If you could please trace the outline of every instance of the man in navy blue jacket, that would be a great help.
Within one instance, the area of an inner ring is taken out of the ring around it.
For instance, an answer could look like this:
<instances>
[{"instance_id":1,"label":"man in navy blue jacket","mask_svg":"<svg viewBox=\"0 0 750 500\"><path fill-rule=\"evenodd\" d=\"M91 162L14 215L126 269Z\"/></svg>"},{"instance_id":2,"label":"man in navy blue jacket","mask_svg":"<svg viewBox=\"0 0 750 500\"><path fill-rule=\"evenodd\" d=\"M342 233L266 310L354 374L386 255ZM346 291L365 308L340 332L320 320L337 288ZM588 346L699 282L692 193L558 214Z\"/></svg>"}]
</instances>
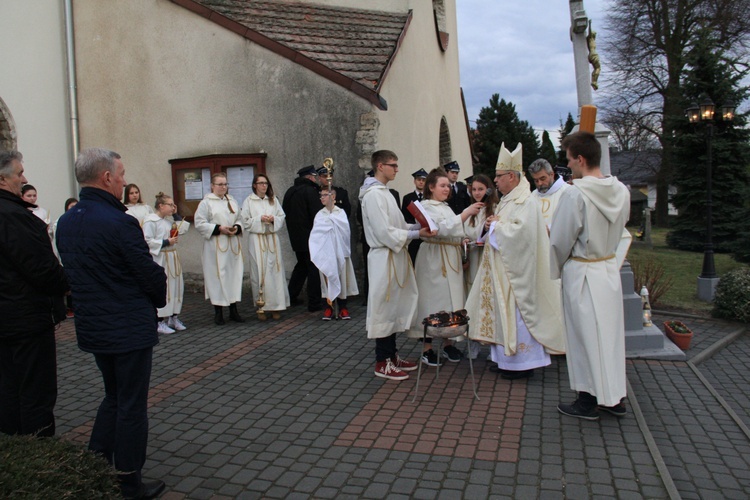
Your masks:
<instances>
[{"instance_id":1,"label":"man in navy blue jacket","mask_svg":"<svg viewBox=\"0 0 750 500\"><path fill-rule=\"evenodd\" d=\"M158 342L156 309L166 304L166 278L163 268L154 262L150 255L137 219L126 214L126 207L120 202L125 184L125 169L118 153L93 147L81 152L75 164L76 177L81 186L79 203L60 218L57 228L57 246L71 286L75 308L75 322L79 349L93 354L104 381L105 395L97 414L89 444L91 450L102 454L121 474L120 479L123 495L127 498L154 498L165 488L162 481L142 481L141 470L145 462L148 433L147 402L152 362L152 349Z\"/></svg>"}]
</instances>

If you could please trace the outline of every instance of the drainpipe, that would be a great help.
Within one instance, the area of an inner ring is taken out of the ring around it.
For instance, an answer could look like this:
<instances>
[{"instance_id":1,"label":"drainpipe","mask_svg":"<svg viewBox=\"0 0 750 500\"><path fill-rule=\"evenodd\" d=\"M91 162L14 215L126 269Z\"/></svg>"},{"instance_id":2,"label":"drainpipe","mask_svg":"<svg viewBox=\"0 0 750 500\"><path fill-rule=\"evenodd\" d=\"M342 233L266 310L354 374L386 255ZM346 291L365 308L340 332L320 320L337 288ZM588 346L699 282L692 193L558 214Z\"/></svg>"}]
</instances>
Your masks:
<instances>
[{"instance_id":1,"label":"drainpipe","mask_svg":"<svg viewBox=\"0 0 750 500\"><path fill-rule=\"evenodd\" d=\"M72 0L64 0L65 32L66 48L68 93L70 121L70 137L74 162L78 155L79 149L79 134L77 106L76 71L74 41L73 15ZM75 176L74 169L71 169L71 175L73 179L73 187L78 185ZM75 191L77 193L78 189L76 186Z\"/></svg>"}]
</instances>

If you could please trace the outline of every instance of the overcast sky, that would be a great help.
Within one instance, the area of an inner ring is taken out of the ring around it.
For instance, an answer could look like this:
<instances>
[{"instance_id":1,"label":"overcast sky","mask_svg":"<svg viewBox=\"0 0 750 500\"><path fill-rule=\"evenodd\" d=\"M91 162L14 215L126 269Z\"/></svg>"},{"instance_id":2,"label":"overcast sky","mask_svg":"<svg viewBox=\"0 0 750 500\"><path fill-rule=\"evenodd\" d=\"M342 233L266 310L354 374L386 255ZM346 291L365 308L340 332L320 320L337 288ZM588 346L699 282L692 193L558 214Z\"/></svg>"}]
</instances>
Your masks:
<instances>
[{"instance_id":1,"label":"overcast sky","mask_svg":"<svg viewBox=\"0 0 750 500\"><path fill-rule=\"evenodd\" d=\"M461 83L472 127L481 108L488 105L491 95L497 93L504 99L513 103L520 118L527 121L540 133L545 128L555 137L561 119L565 120L569 111L576 119L577 99L572 45L569 37L570 19L569 1L563 0L526 0L520 1L478 0L456 0ZM605 0L584 0L584 7L598 34L597 41L602 44ZM602 70L606 72L606 60L599 49L602 60ZM594 91L594 104L597 104L597 95Z\"/></svg>"}]
</instances>

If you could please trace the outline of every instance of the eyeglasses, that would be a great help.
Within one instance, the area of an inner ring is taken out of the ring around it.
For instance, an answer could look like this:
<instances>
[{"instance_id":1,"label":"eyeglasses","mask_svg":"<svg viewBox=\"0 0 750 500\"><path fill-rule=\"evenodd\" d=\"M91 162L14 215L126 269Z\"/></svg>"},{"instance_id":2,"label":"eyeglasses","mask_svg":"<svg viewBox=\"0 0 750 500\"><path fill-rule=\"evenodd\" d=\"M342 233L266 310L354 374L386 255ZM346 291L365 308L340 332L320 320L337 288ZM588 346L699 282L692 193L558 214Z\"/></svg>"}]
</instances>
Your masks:
<instances>
[{"instance_id":1,"label":"eyeglasses","mask_svg":"<svg viewBox=\"0 0 750 500\"><path fill-rule=\"evenodd\" d=\"M176 207L177 206L173 203L162 203L162 205L164 205L172 207Z\"/></svg>"},{"instance_id":2,"label":"eyeglasses","mask_svg":"<svg viewBox=\"0 0 750 500\"><path fill-rule=\"evenodd\" d=\"M329 193L325 193L327 194L322 194L321 193L320 198L330 197L332 195Z\"/></svg>"},{"instance_id":3,"label":"eyeglasses","mask_svg":"<svg viewBox=\"0 0 750 500\"><path fill-rule=\"evenodd\" d=\"M228 183L212 183L213 185L221 187L225 187L228 186Z\"/></svg>"},{"instance_id":4,"label":"eyeglasses","mask_svg":"<svg viewBox=\"0 0 750 500\"><path fill-rule=\"evenodd\" d=\"M398 168L399 167L397 163L381 163L382 165L389 166L394 168Z\"/></svg>"},{"instance_id":5,"label":"eyeglasses","mask_svg":"<svg viewBox=\"0 0 750 500\"><path fill-rule=\"evenodd\" d=\"M259 185L268 185L268 182L257 182L254 184Z\"/></svg>"}]
</instances>

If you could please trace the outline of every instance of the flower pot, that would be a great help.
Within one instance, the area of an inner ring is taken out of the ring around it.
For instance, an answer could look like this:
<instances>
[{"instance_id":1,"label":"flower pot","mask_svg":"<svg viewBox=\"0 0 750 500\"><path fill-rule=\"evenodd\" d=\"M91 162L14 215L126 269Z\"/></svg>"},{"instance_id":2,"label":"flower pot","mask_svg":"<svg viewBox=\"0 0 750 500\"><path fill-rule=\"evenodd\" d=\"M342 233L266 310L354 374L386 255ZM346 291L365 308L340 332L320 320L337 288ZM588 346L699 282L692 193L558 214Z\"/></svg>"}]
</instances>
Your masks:
<instances>
[{"instance_id":1,"label":"flower pot","mask_svg":"<svg viewBox=\"0 0 750 500\"><path fill-rule=\"evenodd\" d=\"M687 350L689 347L694 333L681 322L677 321L666 321L664 324L666 334L669 339L682 350ZM675 327L681 327L688 331L686 333L682 333L675 330Z\"/></svg>"}]
</instances>

